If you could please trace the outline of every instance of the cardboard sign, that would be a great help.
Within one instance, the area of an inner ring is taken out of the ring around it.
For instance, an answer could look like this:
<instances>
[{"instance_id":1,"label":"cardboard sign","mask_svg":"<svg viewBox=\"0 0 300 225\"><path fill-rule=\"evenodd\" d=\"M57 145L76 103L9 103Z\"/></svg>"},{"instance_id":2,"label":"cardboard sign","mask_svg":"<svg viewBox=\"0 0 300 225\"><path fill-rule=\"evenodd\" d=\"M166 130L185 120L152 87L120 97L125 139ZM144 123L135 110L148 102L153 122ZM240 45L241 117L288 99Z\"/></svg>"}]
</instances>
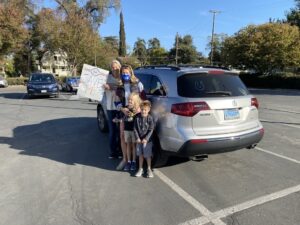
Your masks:
<instances>
[{"instance_id":1,"label":"cardboard sign","mask_svg":"<svg viewBox=\"0 0 300 225\"><path fill-rule=\"evenodd\" d=\"M78 88L77 95L80 97L88 98L93 100L102 101L103 96L105 91L103 87L104 84L106 84L109 71L96 67L86 64L84 64L83 67L80 79L79 87Z\"/></svg>"}]
</instances>

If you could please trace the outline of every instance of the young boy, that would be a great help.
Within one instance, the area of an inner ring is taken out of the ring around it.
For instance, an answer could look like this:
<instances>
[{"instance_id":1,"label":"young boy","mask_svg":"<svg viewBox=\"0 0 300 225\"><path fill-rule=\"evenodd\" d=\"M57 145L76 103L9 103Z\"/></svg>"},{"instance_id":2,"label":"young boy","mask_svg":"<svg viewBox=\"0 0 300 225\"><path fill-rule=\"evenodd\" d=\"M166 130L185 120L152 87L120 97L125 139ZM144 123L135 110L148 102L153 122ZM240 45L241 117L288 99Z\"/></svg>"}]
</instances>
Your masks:
<instances>
[{"instance_id":1,"label":"young boy","mask_svg":"<svg viewBox=\"0 0 300 225\"><path fill-rule=\"evenodd\" d=\"M152 143L151 138L154 128L154 121L152 117L149 113L151 108L151 102L146 100L142 102L140 106L141 112L141 113L136 116L134 123L134 132L136 140L137 146L137 154L139 157L139 168L136 174L134 175L137 177L141 177L143 173L143 166L144 158L146 159L147 163L147 177L149 178L153 178L153 173L151 168L152 148Z\"/></svg>"}]
</instances>

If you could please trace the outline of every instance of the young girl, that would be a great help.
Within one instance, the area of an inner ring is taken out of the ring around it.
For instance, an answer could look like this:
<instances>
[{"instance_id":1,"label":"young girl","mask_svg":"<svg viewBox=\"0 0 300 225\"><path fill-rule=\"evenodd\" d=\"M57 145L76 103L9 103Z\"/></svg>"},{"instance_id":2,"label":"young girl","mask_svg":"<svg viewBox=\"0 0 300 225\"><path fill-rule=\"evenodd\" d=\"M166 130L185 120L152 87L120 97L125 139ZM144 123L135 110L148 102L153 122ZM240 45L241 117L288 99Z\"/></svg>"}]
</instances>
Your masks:
<instances>
[{"instance_id":1,"label":"young girl","mask_svg":"<svg viewBox=\"0 0 300 225\"><path fill-rule=\"evenodd\" d=\"M124 89L125 97L125 101L126 99L125 105L129 104L128 103L128 98L131 93L137 93L139 94L143 92L143 85L134 74L133 70L132 70L131 66L127 65L123 65L121 68L121 85ZM121 120L120 127L120 135L121 147L123 155L123 159L117 167L116 169L119 170L123 170L129 160L127 158L127 149L125 141L124 132L124 124ZM121 109L122 113L126 116L129 111L126 107Z\"/></svg>"},{"instance_id":2,"label":"young girl","mask_svg":"<svg viewBox=\"0 0 300 225\"><path fill-rule=\"evenodd\" d=\"M134 131L133 133L134 127L134 119L136 115L140 112L140 106L141 100L138 93L131 93L128 98L128 105L126 106L127 112L123 119L124 127L124 138L126 146L127 159L127 163L124 168L125 171L132 170L130 171L135 171L136 169L136 155L135 140Z\"/></svg>"}]
</instances>

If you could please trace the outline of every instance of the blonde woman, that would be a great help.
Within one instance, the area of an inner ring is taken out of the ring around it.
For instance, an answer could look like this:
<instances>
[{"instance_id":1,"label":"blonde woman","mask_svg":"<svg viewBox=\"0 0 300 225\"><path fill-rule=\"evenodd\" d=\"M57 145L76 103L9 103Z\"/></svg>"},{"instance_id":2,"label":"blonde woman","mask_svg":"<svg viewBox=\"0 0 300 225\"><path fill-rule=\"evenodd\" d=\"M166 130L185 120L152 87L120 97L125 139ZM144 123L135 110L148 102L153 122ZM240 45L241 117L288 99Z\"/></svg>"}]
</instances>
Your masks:
<instances>
[{"instance_id":1,"label":"blonde woman","mask_svg":"<svg viewBox=\"0 0 300 225\"><path fill-rule=\"evenodd\" d=\"M120 85L121 81L120 75L121 65L119 61L114 59L111 63L111 70L108 76L107 82L104 86L106 99L106 104L108 119L109 135L110 151L109 158L111 159L115 158L119 158L123 157L119 154L118 150L120 145L119 134L119 129L116 123L113 123L113 120L118 112L114 103L115 101L115 94L116 88Z\"/></svg>"},{"instance_id":2,"label":"blonde woman","mask_svg":"<svg viewBox=\"0 0 300 225\"><path fill-rule=\"evenodd\" d=\"M123 65L121 68L121 85L123 86L125 93L125 104L127 107L128 103L128 97L129 97L131 93L137 93L138 95L142 94L144 89L143 85L134 74L133 70L132 70L131 66L127 65ZM128 163L131 160L127 158L127 147L125 142L124 129L124 122L120 122L120 138L122 151L123 155L123 159L117 167L116 169L119 170L123 170L124 168ZM121 110L125 116L127 116L129 112L128 108L124 106Z\"/></svg>"}]
</instances>

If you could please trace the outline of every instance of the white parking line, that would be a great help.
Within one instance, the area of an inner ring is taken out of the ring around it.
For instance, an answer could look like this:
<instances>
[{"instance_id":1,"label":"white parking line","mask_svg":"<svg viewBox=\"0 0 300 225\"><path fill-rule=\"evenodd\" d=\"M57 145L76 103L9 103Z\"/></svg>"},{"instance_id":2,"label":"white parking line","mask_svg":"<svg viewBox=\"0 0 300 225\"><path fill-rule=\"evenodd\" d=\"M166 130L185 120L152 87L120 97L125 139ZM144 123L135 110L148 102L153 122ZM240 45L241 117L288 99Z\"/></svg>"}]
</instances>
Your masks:
<instances>
[{"instance_id":1,"label":"white parking line","mask_svg":"<svg viewBox=\"0 0 300 225\"><path fill-rule=\"evenodd\" d=\"M290 161L295 163L300 164L300 161L299 161L295 159L290 158L276 153L263 149L259 147L255 147L255 149L256 149L263 152L279 157Z\"/></svg>"},{"instance_id":2,"label":"white parking line","mask_svg":"<svg viewBox=\"0 0 300 225\"><path fill-rule=\"evenodd\" d=\"M300 185L296 185L296 186L281 190L281 191L276 192L251 200L245 202L234 206L223 209L211 214L210 217L212 219L219 219L224 218L235 213L260 205L264 204L269 202L289 195L300 191ZM194 224L201 225L208 223L204 220L207 219L203 216L189 221L187 221L179 225L190 225Z\"/></svg>"},{"instance_id":3,"label":"white parking line","mask_svg":"<svg viewBox=\"0 0 300 225\"><path fill-rule=\"evenodd\" d=\"M281 122L278 122L277 124L280 125L282 125L294 128L300 129L300 126L298 125L289 124ZM264 119L260 119L262 123L263 122L264 123L265 122L274 123L273 121L268 120ZM276 123L275 121L275 125Z\"/></svg>"},{"instance_id":4,"label":"white parking line","mask_svg":"<svg viewBox=\"0 0 300 225\"><path fill-rule=\"evenodd\" d=\"M201 222L200 224L205 224L206 223L211 222L216 225L225 225L225 223L218 218L211 218L212 212L210 211L203 205L185 191L165 175L161 172L159 170L155 170L155 174L165 183L178 194L196 209L204 216L196 223L197 225L200 221ZM186 224L195 224L195 223L183 223Z\"/></svg>"}]
</instances>

